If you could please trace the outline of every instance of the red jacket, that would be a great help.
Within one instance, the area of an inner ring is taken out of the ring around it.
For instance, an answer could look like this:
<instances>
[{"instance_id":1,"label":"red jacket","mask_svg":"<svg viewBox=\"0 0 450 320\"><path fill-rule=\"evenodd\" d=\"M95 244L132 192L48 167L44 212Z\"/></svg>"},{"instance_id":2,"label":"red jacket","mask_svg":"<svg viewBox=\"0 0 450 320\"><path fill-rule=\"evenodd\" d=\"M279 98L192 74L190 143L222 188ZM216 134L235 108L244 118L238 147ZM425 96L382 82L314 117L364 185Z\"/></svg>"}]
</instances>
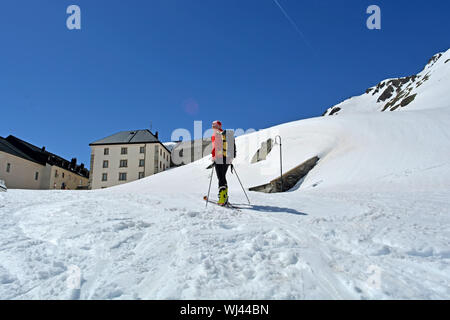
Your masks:
<instances>
[{"instance_id":1,"label":"red jacket","mask_svg":"<svg viewBox=\"0 0 450 320\"><path fill-rule=\"evenodd\" d=\"M211 155L212 153L212 160L215 161L216 159L216 150L218 150L219 157L220 157L224 156L220 154L223 152L222 141L220 138L220 142L216 143L216 135L219 136L220 136L222 131L217 132L219 133L214 133L212 136L212 150Z\"/></svg>"}]
</instances>

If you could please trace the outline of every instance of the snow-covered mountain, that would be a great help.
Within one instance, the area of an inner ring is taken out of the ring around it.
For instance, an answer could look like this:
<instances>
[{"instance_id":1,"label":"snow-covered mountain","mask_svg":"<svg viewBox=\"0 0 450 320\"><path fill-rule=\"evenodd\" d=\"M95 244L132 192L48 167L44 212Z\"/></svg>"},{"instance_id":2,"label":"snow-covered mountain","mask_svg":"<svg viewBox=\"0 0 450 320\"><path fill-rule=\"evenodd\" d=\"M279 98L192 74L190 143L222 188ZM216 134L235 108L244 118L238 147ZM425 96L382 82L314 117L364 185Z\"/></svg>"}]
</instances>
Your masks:
<instances>
[{"instance_id":1,"label":"snow-covered mountain","mask_svg":"<svg viewBox=\"0 0 450 320\"><path fill-rule=\"evenodd\" d=\"M366 90L363 95L351 98L337 105L330 108L325 112L324 116L353 113L359 113L379 111L383 112L394 111L424 109L444 107L448 107L448 97L450 78L450 49L448 51L434 55L428 62L423 71L415 75L401 78L384 80L377 85Z\"/></svg>"},{"instance_id":2,"label":"snow-covered mountain","mask_svg":"<svg viewBox=\"0 0 450 320\"><path fill-rule=\"evenodd\" d=\"M231 201L242 209L237 211L205 204L202 198L207 191L211 171L207 170L208 158L131 183L108 189L95 191L34 191L12 190L0 195L0 299L42 298L75 299L312 299L378 299L393 298L450 299L450 109L450 57L448 51L432 61L422 73L395 88L392 98L383 93L396 83L388 81L364 95L341 103L339 115L295 121L236 138L238 156L234 164L245 188L265 185L279 176L279 145L275 145L261 161L252 161L261 146L280 134L283 144L283 167L286 172L315 157L319 158L317 164L288 193L272 193L248 192L253 205L245 205L246 199L235 175L228 174ZM396 100L393 106L410 96L417 95L411 103L392 112L379 112L401 92L407 93ZM214 177L212 195L218 193ZM382 95L386 100L376 103Z\"/></svg>"}]
</instances>

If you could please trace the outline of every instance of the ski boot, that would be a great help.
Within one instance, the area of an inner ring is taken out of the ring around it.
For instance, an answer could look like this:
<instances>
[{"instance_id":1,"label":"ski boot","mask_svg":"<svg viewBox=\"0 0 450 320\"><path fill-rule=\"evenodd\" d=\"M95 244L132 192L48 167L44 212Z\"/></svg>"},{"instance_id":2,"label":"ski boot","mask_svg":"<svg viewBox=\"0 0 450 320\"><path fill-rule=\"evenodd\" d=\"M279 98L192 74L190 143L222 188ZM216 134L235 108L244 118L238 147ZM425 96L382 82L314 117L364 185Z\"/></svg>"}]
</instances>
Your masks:
<instances>
[{"instance_id":1,"label":"ski boot","mask_svg":"<svg viewBox=\"0 0 450 320\"><path fill-rule=\"evenodd\" d=\"M219 190L219 196L218 205L222 206L226 206L228 203L228 188L226 187L221 187Z\"/></svg>"}]
</instances>

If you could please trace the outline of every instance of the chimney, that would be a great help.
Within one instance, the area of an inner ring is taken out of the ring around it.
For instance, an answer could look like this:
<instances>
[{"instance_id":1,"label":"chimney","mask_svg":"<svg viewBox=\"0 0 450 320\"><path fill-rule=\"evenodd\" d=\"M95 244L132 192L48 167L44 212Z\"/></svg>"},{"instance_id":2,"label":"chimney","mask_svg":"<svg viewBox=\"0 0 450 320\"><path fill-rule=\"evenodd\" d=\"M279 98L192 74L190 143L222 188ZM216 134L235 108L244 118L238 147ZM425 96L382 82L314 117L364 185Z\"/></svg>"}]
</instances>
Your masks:
<instances>
[{"instance_id":1,"label":"chimney","mask_svg":"<svg viewBox=\"0 0 450 320\"><path fill-rule=\"evenodd\" d=\"M158 136L158 131L155 132L155 136L158 140L159 139Z\"/></svg>"},{"instance_id":2,"label":"chimney","mask_svg":"<svg viewBox=\"0 0 450 320\"><path fill-rule=\"evenodd\" d=\"M71 168L75 170L77 166L77 160L76 158L72 158L70 165L70 169Z\"/></svg>"},{"instance_id":3,"label":"chimney","mask_svg":"<svg viewBox=\"0 0 450 320\"><path fill-rule=\"evenodd\" d=\"M42 152L45 152L46 150L45 146L42 147Z\"/></svg>"}]
</instances>

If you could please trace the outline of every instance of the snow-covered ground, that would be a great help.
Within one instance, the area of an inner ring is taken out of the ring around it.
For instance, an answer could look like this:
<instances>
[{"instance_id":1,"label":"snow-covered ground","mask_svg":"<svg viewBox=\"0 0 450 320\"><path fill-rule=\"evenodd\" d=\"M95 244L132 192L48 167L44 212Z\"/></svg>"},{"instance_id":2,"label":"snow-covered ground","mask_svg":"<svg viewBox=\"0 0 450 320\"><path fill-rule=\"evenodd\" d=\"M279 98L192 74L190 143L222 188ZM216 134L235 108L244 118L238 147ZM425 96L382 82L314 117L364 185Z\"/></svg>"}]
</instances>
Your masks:
<instances>
[{"instance_id":1,"label":"snow-covered ground","mask_svg":"<svg viewBox=\"0 0 450 320\"><path fill-rule=\"evenodd\" d=\"M252 195L254 205L251 210L233 211L216 207L204 208L204 204L193 195L174 197L170 195L98 193L86 192L81 196L75 192L43 192L38 198L34 192L13 191L6 197L2 193L0 291L1 299L110 299L114 298L127 299L243 299L316 299L409 298L446 299L450 297L449 242L449 194L445 192L412 193L324 192L311 191L274 197ZM73 286L78 270L82 277L81 290Z\"/></svg>"},{"instance_id":2,"label":"snow-covered ground","mask_svg":"<svg viewBox=\"0 0 450 320\"><path fill-rule=\"evenodd\" d=\"M422 94L421 105L398 112L348 112L338 116L309 119L285 124L237 138L238 158L234 161L237 171L246 188L268 183L279 174L278 144L264 161L251 164L252 157L263 142L280 134L283 139L283 164L286 171L315 156L321 157L319 163L292 191L281 194L249 193L252 205L248 205L235 175L228 174L231 201L242 209L237 211L205 204L202 198L207 191L211 171L206 169L209 159L205 159L131 183L108 189L95 191L34 191L12 190L0 194L0 299L338 299L450 299L450 97L433 100L433 95ZM449 74L450 62L440 65ZM211 194L217 194L216 179ZM434 88L432 77L427 85Z\"/></svg>"}]
</instances>

